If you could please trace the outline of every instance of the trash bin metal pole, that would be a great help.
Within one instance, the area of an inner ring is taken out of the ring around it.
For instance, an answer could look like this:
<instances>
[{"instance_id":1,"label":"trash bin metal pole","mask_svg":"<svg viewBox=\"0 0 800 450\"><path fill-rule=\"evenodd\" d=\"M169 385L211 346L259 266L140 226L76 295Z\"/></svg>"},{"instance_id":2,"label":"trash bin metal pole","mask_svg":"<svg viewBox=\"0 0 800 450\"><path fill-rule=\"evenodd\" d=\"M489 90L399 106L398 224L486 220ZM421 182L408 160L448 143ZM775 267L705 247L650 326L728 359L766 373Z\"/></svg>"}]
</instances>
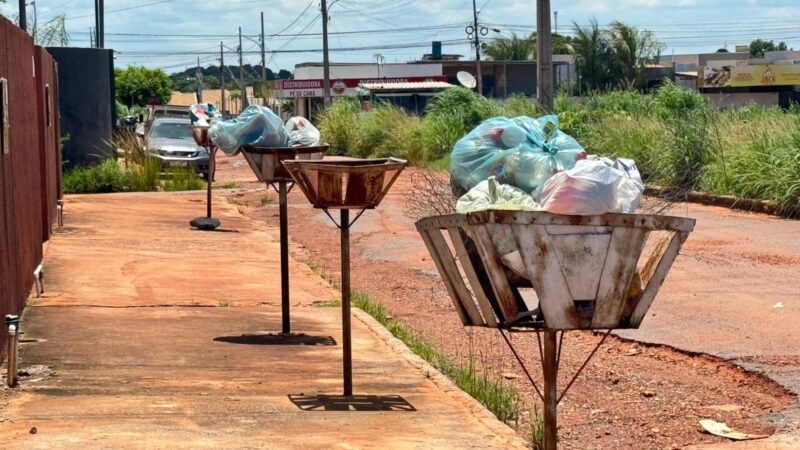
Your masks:
<instances>
[{"instance_id":1,"label":"trash bin metal pole","mask_svg":"<svg viewBox=\"0 0 800 450\"><path fill-rule=\"evenodd\" d=\"M350 304L351 300L350 281L350 261L349 232L350 222L348 209L341 209L340 224L341 222L341 279L342 307L342 322L343 364L344 395L349 396L353 395L352 381L352 360L351 337L351 317Z\"/></svg>"},{"instance_id":2,"label":"trash bin metal pole","mask_svg":"<svg viewBox=\"0 0 800 450\"><path fill-rule=\"evenodd\" d=\"M281 294L282 316L282 332L286 334L291 333L290 316L289 274L288 235L287 186L287 181L279 181L279 206L280 238L281 276Z\"/></svg>"},{"instance_id":3,"label":"trash bin metal pole","mask_svg":"<svg viewBox=\"0 0 800 450\"><path fill-rule=\"evenodd\" d=\"M215 155L216 151L213 147L209 147L207 150L209 154L209 167L207 175L207 217L212 219L212 183L214 178L215 166Z\"/></svg>"},{"instance_id":4,"label":"trash bin metal pole","mask_svg":"<svg viewBox=\"0 0 800 450\"><path fill-rule=\"evenodd\" d=\"M557 405L558 401L557 388L557 332L553 330L548 330L544 332L544 355L542 363L543 364L544 386L544 450L556 450L557 446Z\"/></svg>"}]
</instances>

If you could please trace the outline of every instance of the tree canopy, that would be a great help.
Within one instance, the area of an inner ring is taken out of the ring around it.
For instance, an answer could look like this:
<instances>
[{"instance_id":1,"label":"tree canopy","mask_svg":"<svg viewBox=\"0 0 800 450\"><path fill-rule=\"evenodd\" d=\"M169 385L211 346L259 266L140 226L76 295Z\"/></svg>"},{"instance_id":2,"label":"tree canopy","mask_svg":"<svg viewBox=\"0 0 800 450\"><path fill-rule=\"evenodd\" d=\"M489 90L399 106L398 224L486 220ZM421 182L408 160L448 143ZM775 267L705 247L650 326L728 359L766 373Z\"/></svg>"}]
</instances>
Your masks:
<instances>
[{"instance_id":1,"label":"tree canopy","mask_svg":"<svg viewBox=\"0 0 800 450\"><path fill-rule=\"evenodd\" d=\"M192 92L197 90L196 68L192 67L182 71L173 73L169 75L173 83L174 89L181 92ZM220 67L215 65L211 65L202 69L203 73L203 84L205 88L212 89L219 89L219 79ZM225 88L229 90L239 89L239 66L225 65ZM255 65L243 64L244 84L247 86L252 86L254 82L261 80L261 65ZM282 79L290 79L292 75L288 70L280 70L277 74L267 67L266 72L267 80Z\"/></svg>"},{"instance_id":2,"label":"tree canopy","mask_svg":"<svg viewBox=\"0 0 800 450\"><path fill-rule=\"evenodd\" d=\"M574 23L575 35L570 42L575 51L576 65L579 75L580 90L600 90L614 88L644 88L647 64L656 63L664 45L654 39L652 32L638 29L618 21L612 22L608 28L601 28L595 20L583 27Z\"/></svg>"},{"instance_id":3,"label":"tree canopy","mask_svg":"<svg viewBox=\"0 0 800 450\"><path fill-rule=\"evenodd\" d=\"M750 43L749 48L750 56L754 58L762 58L765 56L765 52L770 51L784 51L788 49L785 42L780 42L776 45L773 40L765 41L767 40L756 39Z\"/></svg>"},{"instance_id":4,"label":"tree canopy","mask_svg":"<svg viewBox=\"0 0 800 450\"><path fill-rule=\"evenodd\" d=\"M172 86L172 81L162 69L150 69L142 67L129 67L125 69L115 69L115 81L116 97L123 105L132 105L143 106L149 104L167 104L171 98Z\"/></svg>"},{"instance_id":5,"label":"tree canopy","mask_svg":"<svg viewBox=\"0 0 800 450\"><path fill-rule=\"evenodd\" d=\"M536 59L536 52L537 46L536 32L532 32L528 37L522 37L514 33L509 37L504 37L493 40L482 48L483 52L487 59L494 60L532 60ZM573 54L574 50L571 44L572 37L552 33L553 54Z\"/></svg>"}]
</instances>

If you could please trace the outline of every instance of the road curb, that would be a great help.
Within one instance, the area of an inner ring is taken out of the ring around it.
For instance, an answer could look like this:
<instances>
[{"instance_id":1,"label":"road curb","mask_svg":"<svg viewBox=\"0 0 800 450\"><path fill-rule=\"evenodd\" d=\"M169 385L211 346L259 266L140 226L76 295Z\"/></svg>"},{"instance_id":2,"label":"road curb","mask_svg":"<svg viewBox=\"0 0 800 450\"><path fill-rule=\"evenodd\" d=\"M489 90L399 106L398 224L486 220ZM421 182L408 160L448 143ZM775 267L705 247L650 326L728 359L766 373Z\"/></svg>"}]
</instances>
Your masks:
<instances>
[{"instance_id":1,"label":"road curb","mask_svg":"<svg viewBox=\"0 0 800 450\"><path fill-rule=\"evenodd\" d=\"M456 386L450 379L413 352L401 341L394 336L382 325L375 319L364 311L353 307L352 314L363 323L378 337L392 349L403 357L447 394L462 404L469 412L475 416L488 433L503 440L509 449L530 449L529 445L517 433L514 429L502 422L493 414L475 399Z\"/></svg>"}]
</instances>

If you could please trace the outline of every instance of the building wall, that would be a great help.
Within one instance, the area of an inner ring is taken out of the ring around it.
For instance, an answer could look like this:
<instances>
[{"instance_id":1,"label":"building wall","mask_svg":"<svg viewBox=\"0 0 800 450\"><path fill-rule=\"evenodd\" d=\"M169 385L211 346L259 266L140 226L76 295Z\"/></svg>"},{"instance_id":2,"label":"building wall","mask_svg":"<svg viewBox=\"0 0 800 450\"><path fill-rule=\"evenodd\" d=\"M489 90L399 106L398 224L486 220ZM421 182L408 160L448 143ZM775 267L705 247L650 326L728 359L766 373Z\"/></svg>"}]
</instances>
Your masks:
<instances>
[{"instance_id":1,"label":"building wall","mask_svg":"<svg viewBox=\"0 0 800 450\"><path fill-rule=\"evenodd\" d=\"M49 230L56 206L61 167L58 158L58 131L55 121L57 111L47 109L46 100L49 95L53 105L57 104L58 86L53 74L56 68L48 53L35 46L31 37L5 18L0 17L0 75L8 95L8 128L0 121L0 192L0 315L21 313L33 286L34 271L42 261L42 244L49 236ZM6 332L0 335L0 356L5 350ZM49 85L50 89L45 92L42 88Z\"/></svg>"},{"instance_id":2,"label":"building wall","mask_svg":"<svg viewBox=\"0 0 800 450\"><path fill-rule=\"evenodd\" d=\"M106 49L53 47L47 49L59 65L58 75L60 89L61 133L70 137L63 147L63 158L66 166L71 167L99 162L113 155L112 137L115 113L113 66L113 51Z\"/></svg>"},{"instance_id":3,"label":"building wall","mask_svg":"<svg viewBox=\"0 0 800 450\"><path fill-rule=\"evenodd\" d=\"M780 92L762 92L758 93L705 93L701 95L712 105L719 108L730 108L753 104L770 107L779 105Z\"/></svg>"},{"instance_id":4,"label":"building wall","mask_svg":"<svg viewBox=\"0 0 800 450\"><path fill-rule=\"evenodd\" d=\"M332 64L330 70L330 79L352 79L359 78L363 79L374 78L395 78L429 76L442 76L442 64L384 64L379 67L377 64L358 64L338 65ZM301 65L295 68L294 75L294 79L298 80L317 79L323 79L323 66L314 64L316 65Z\"/></svg>"}]
</instances>

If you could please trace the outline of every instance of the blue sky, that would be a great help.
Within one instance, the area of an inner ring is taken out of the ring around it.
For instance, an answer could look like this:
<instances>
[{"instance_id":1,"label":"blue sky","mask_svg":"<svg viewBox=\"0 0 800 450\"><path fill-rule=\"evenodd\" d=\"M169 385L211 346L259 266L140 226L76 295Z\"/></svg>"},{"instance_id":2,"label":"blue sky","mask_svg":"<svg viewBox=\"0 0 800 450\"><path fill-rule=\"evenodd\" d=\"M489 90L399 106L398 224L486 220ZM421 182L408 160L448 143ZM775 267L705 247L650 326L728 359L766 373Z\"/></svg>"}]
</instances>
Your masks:
<instances>
[{"instance_id":1,"label":"blue sky","mask_svg":"<svg viewBox=\"0 0 800 450\"><path fill-rule=\"evenodd\" d=\"M260 31L260 12L265 11L265 34L321 33L318 0L234 0L212 1L182 0L106 0L106 47L118 50L117 65L124 66L133 64L164 68L171 72L195 66L197 56L203 65L218 64L219 40L232 49L238 45L237 30L240 25L244 34L255 39ZM585 24L595 17L602 25L617 20L652 31L667 47L664 53L691 53L713 51L725 45L732 50L735 44L746 44L756 38L786 41L789 46L800 49L800 0L552 0L552 9L558 11L558 31L571 32L573 22ZM331 35L330 48L347 48L351 50L331 52L333 62L363 62L375 60L375 54L380 53L386 62L407 62L429 51L430 40L443 40L445 53L474 54L465 40L464 26L472 19L472 0L338 0L331 6L329 31L336 33L359 31L367 33ZM535 28L535 0L477 0L481 21L501 32L490 32L489 36L508 36L513 31L526 35ZM94 25L93 0L36 0L40 22L65 13L73 46L89 46L89 27ZM321 36L267 36L267 49L282 52L321 49ZM297 62L321 61L321 52L267 54L270 69L292 69ZM17 1L9 0L0 10L7 15L15 14ZM258 44L244 38L244 51L257 52ZM245 63L260 64L260 54L245 54ZM236 55L226 48L226 62L234 63ZM155 34L196 35L192 36L151 36ZM384 47L380 49L352 49L360 47Z\"/></svg>"}]
</instances>

